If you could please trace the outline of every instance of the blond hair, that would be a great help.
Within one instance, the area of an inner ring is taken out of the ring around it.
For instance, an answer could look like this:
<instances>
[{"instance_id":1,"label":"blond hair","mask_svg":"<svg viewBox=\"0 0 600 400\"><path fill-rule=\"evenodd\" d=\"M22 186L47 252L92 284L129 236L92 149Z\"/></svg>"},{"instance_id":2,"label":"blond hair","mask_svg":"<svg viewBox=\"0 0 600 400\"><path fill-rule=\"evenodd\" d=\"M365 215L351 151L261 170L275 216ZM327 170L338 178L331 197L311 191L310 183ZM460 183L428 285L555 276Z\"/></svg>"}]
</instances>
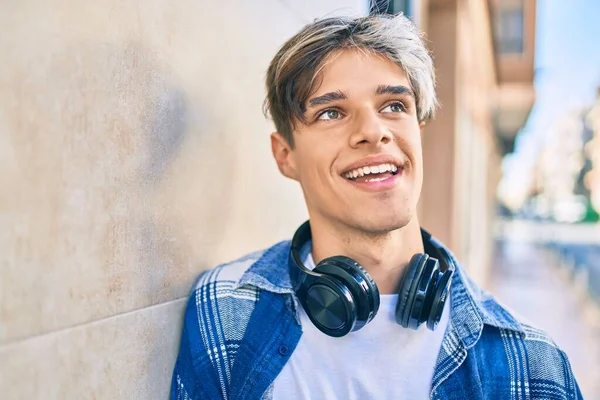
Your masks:
<instances>
[{"instance_id":1,"label":"blond hair","mask_svg":"<svg viewBox=\"0 0 600 400\"><path fill-rule=\"evenodd\" d=\"M307 25L283 45L271 62L267 72L266 83L267 95L264 105L264 114L270 114L276 128L293 147L293 133L296 121L305 122L304 115L308 98L313 93L320 77L320 72L328 59L333 55L344 49L355 49L360 51L385 57L400 66L406 74L415 95L418 122L425 122L433 117L437 104L435 89L435 74L432 58L424 43L418 30L408 18L401 14L394 16L383 14L360 17L333 17L321 19Z\"/></svg>"}]
</instances>

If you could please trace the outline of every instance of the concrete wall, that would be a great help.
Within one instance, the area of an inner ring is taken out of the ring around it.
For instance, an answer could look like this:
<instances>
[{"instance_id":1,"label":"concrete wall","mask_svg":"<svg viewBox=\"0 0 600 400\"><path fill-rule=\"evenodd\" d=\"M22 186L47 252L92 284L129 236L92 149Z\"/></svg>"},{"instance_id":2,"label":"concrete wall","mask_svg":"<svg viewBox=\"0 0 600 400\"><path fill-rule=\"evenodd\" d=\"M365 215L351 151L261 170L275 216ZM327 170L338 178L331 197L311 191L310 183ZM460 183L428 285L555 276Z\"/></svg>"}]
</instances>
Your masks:
<instances>
[{"instance_id":1,"label":"concrete wall","mask_svg":"<svg viewBox=\"0 0 600 400\"><path fill-rule=\"evenodd\" d=\"M182 310L194 278L201 270L289 236L306 215L300 188L280 176L271 160L268 135L273 127L261 114L264 75L268 62L282 42L312 18L332 12L364 12L364 1L266 0L259 2L235 1L65 1L0 1L0 189L0 391L2 399L131 398L166 398L179 339Z\"/></svg>"}]
</instances>

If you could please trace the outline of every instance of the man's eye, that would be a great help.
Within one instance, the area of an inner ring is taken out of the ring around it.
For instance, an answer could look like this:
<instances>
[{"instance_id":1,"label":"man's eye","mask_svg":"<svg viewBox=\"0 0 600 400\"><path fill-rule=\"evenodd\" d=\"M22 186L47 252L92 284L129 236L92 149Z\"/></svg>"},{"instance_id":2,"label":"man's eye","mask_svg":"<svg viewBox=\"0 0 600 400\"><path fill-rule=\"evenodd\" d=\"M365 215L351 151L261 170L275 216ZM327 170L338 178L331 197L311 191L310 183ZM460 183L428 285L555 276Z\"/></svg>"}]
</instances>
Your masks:
<instances>
[{"instance_id":1,"label":"man's eye","mask_svg":"<svg viewBox=\"0 0 600 400\"><path fill-rule=\"evenodd\" d=\"M329 109L320 114L318 119L323 120L333 120L338 119L341 117L340 112L334 109Z\"/></svg>"},{"instance_id":2,"label":"man's eye","mask_svg":"<svg viewBox=\"0 0 600 400\"><path fill-rule=\"evenodd\" d=\"M405 106L401 103L400 102L396 102L390 104L384 108L381 112L387 112L396 113L405 112L406 110Z\"/></svg>"}]
</instances>

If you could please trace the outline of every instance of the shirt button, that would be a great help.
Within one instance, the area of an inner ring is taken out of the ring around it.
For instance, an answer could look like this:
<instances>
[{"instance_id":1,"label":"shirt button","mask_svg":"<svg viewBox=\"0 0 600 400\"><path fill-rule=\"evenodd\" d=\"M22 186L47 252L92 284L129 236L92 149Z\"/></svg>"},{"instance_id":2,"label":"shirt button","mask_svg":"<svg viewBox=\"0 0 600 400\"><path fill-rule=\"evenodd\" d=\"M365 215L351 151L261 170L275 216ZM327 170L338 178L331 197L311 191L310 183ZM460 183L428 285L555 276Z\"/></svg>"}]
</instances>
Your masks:
<instances>
[{"instance_id":1,"label":"shirt button","mask_svg":"<svg viewBox=\"0 0 600 400\"><path fill-rule=\"evenodd\" d=\"M284 345L280 345L278 350L279 354L283 356L287 356L289 352L289 350L288 346Z\"/></svg>"}]
</instances>

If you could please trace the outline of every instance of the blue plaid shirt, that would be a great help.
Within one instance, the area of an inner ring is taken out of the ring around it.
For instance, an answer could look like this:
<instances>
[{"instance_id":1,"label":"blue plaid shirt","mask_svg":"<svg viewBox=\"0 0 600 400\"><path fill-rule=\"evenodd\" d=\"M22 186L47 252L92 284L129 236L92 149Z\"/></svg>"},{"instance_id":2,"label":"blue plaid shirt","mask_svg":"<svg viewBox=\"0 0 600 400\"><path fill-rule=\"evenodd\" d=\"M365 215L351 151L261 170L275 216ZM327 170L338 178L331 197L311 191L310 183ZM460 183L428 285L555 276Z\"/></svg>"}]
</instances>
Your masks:
<instances>
[{"instance_id":1,"label":"blue plaid shirt","mask_svg":"<svg viewBox=\"0 0 600 400\"><path fill-rule=\"evenodd\" d=\"M294 295L287 268L290 241L284 241L272 247L202 273L190 297L186 310L179 354L173 371L171 399L271 399L274 381L293 352L302 334L298 310L299 305ZM452 283L450 321L445 334L434 371L430 395L432 399L461 399L583 399L566 356L544 332L516 319L490 295L480 289L467 277L459 266Z\"/></svg>"}]
</instances>

